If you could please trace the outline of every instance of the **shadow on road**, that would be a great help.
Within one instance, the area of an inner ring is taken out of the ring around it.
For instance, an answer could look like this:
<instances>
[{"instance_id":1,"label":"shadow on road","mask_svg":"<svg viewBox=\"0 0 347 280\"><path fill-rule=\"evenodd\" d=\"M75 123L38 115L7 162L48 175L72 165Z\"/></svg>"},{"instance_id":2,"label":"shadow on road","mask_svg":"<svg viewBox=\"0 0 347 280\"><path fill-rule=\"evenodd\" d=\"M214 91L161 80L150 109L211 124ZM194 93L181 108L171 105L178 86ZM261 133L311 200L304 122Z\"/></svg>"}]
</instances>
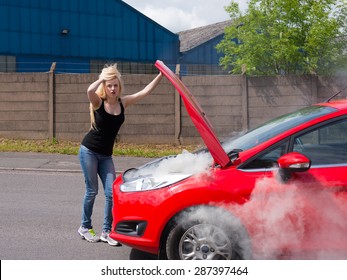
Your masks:
<instances>
[{"instance_id":1,"label":"shadow on road","mask_svg":"<svg viewBox=\"0 0 347 280\"><path fill-rule=\"evenodd\" d=\"M130 260L157 260L159 256L155 255L141 251L134 249L132 249L130 255Z\"/></svg>"}]
</instances>

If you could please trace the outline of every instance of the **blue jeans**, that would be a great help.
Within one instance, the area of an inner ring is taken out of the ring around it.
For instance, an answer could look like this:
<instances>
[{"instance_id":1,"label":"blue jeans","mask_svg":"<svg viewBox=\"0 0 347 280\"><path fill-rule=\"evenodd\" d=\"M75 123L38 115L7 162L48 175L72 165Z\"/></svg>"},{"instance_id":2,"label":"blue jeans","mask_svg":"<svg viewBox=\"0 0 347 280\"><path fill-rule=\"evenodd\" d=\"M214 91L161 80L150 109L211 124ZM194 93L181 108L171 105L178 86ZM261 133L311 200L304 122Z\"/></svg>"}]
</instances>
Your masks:
<instances>
[{"instance_id":1,"label":"blue jeans","mask_svg":"<svg viewBox=\"0 0 347 280\"><path fill-rule=\"evenodd\" d=\"M86 190L83 202L82 215L82 221L81 225L86 228L91 229L92 227L92 221L91 217L96 196L98 193L98 174L103 185L105 197L104 220L103 227L103 231L110 231L112 226L112 208L113 204L112 197L112 186L115 179L115 170L112 156L106 156L92 151L81 144L79 152L79 160L84 174Z\"/></svg>"}]
</instances>

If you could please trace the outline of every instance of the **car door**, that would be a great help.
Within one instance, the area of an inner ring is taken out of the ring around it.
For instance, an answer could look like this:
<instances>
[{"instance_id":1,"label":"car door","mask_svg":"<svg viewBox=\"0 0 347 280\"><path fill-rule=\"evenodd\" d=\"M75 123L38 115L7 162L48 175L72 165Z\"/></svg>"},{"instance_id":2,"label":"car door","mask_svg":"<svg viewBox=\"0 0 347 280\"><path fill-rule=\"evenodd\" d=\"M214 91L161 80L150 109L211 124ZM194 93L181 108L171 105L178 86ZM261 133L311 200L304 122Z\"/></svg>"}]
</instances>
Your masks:
<instances>
[{"instance_id":1,"label":"car door","mask_svg":"<svg viewBox=\"0 0 347 280\"><path fill-rule=\"evenodd\" d=\"M308 157L311 161L311 166L309 173L320 181L325 187L330 188L336 193L345 194L347 190L347 118L338 118L324 123L302 132L293 137L293 151L301 153Z\"/></svg>"},{"instance_id":2,"label":"car door","mask_svg":"<svg viewBox=\"0 0 347 280\"><path fill-rule=\"evenodd\" d=\"M301 132L293 137L293 151L301 153L308 157L311 161L311 167L308 172L309 175L323 187L327 190L333 193L338 197L345 200L347 205L347 118L343 117L337 119L331 120L308 130Z\"/></svg>"},{"instance_id":3,"label":"car door","mask_svg":"<svg viewBox=\"0 0 347 280\"><path fill-rule=\"evenodd\" d=\"M318 238L318 234L311 233L319 242L319 246L341 251L347 255L347 154L347 117L341 117L321 124L311 129L302 132L293 137L293 151L299 152L308 157L311 161L311 168L306 172L296 176L301 180L308 182L308 191L311 195L310 199L306 200L311 208L311 219L315 221L312 225L316 231L319 229L324 238Z\"/></svg>"}]
</instances>

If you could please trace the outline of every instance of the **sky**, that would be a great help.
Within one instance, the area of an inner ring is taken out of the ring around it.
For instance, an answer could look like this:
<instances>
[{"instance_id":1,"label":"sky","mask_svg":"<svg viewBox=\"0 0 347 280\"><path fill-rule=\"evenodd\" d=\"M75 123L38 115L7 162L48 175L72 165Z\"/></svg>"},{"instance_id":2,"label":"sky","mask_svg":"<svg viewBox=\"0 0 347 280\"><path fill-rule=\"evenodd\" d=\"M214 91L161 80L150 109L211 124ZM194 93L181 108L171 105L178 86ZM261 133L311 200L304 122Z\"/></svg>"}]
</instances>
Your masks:
<instances>
[{"instance_id":1,"label":"sky","mask_svg":"<svg viewBox=\"0 0 347 280\"><path fill-rule=\"evenodd\" d=\"M168 1L158 0L122 0L137 10L158 23L167 29L174 33L223 21L229 20L229 14L225 11L224 7L228 6L231 2L231 0L172 0ZM247 0L236 0L239 4L241 10L245 10L247 6Z\"/></svg>"}]
</instances>

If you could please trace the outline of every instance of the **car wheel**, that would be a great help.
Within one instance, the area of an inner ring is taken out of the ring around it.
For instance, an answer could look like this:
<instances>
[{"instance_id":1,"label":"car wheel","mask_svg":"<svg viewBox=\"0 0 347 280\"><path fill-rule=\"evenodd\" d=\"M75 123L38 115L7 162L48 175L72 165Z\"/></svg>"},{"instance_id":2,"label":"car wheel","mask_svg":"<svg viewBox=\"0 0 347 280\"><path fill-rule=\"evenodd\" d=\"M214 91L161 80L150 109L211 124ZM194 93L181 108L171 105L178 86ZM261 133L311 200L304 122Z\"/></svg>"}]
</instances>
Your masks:
<instances>
[{"instance_id":1,"label":"car wheel","mask_svg":"<svg viewBox=\"0 0 347 280\"><path fill-rule=\"evenodd\" d=\"M229 214L217 209L207 207L202 209L196 209L192 211L186 212L178 217L175 222L168 235L166 243L166 253L169 260L219 260L242 259L246 259L251 257L248 235L244 228L241 224L238 219Z\"/></svg>"}]
</instances>

